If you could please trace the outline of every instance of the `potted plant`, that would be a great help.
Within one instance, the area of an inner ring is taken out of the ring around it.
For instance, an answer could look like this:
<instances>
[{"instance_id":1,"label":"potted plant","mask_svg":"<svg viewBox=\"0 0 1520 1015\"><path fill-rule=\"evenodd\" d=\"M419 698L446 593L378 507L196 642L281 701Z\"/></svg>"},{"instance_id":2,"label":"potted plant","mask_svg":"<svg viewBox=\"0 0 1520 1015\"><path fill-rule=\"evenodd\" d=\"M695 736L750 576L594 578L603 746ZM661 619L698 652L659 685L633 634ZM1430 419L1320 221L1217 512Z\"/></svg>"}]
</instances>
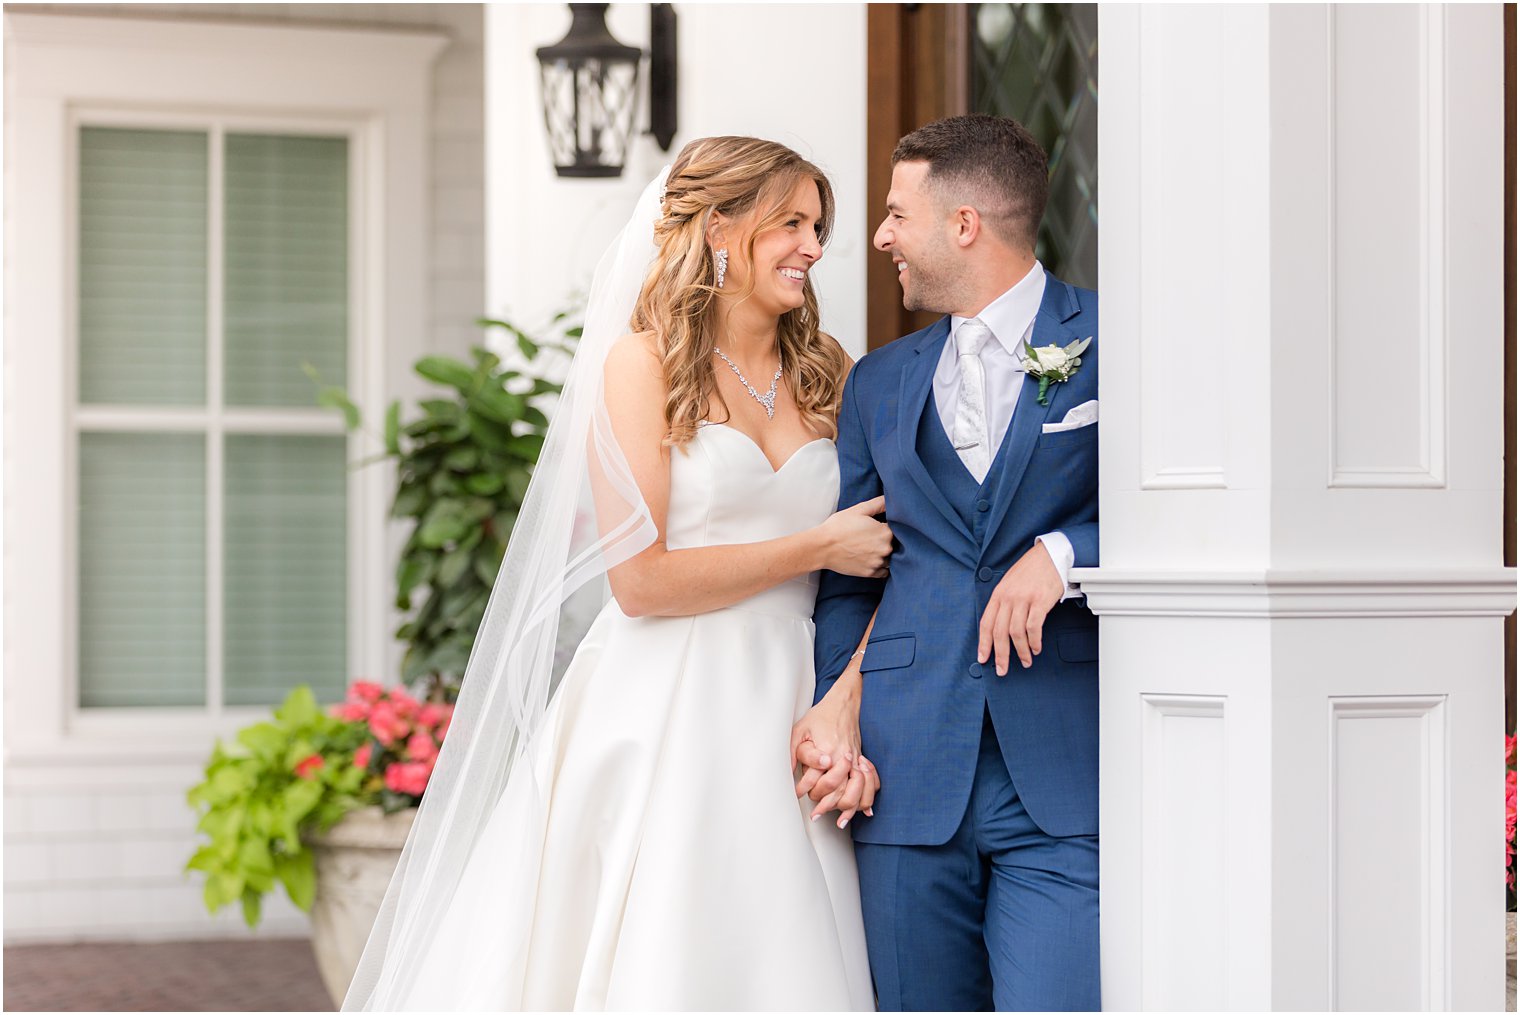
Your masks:
<instances>
[{"instance_id":1,"label":"potted plant","mask_svg":"<svg viewBox=\"0 0 1520 1015\"><path fill-rule=\"evenodd\" d=\"M413 367L419 376L450 389L447 397L420 400L418 416L403 422L399 401L389 404L379 436L384 451L373 460L393 459L397 470L397 489L391 508L392 518L408 520L412 527L396 566L397 608L410 614L395 635L407 645L400 676L405 683L424 682L428 699L452 700L464 671L473 640L544 441L548 420L545 410L562 387L559 383L503 366L501 358L487 348L475 348L470 363L443 356L426 356ZM506 331L529 366L547 349L569 354L582 331L572 315L562 312L552 319L555 338L537 339L505 320L480 319L482 326ZM350 429L360 428L362 413L341 388L323 386L318 401L342 412Z\"/></svg>"},{"instance_id":2,"label":"potted plant","mask_svg":"<svg viewBox=\"0 0 1520 1015\"><path fill-rule=\"evenodd\" d=\"M420 376L450 389L446 397L420 400L416 417L403 422L399 401L388 406L380 436L384 452L369 461L394 459L399 480L390 513L412 527L397 566L397 606L409 614L396 636L408 644L398 689L361 680L352 685L345 700L324 712L307 687L296 688L272 718L239 731L234 748L216 744L203 782L188 792L209 842L192 856L186 867L206 873L205 902L211 912L238 901L249 927L259 922L263 895L281 883L294 903L312 914L314 951L329 993L342 1000L445 735L469 652L547 429L546 403L560 391L560 384L507 367L494 352L477 347L468 362L441 356L426 356L414 366ZM554 317L557 338L542 342L505 321L481 320L480 324L508 332L528 365L547 347L568 353L580 330L568 313ZM361 426L362 414L341 388L321 385L317 401L342 412L350 429Z\"/></svg>"},{"instance_id":3,"label":"potted plant","mask_svg":"<svg viewBox=\"0 0 1520 1015\"><path fill-rule=\"evenodd\" d=\"M342 1000L452 718L452 705L420 702L401 689L358 680L350 688L346 700L324 712L305 685L293 690L271 719L239 730L236 751L216 745L203 782L189 790L188 799L201 813L198 828L211 839L186 864L206 873L205 902L210 912L239 901L249 927L259 922L263 895L280 883L297 906L312 913L314 950L324 982L335 999Z\"/></svg>"}]
</instances>

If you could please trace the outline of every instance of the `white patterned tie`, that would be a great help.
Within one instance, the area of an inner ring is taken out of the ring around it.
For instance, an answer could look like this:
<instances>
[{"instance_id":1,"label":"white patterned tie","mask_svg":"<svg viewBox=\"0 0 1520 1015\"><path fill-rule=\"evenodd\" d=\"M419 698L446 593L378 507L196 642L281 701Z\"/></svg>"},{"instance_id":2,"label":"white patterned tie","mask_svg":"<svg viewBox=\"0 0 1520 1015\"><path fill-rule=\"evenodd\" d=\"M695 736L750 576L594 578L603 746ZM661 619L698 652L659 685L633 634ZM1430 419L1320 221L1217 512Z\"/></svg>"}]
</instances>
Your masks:
<instances>
[{"instance_id":1,"label":"white patterned tie","mask_svg":"<svg viewBox=\"0 0 1520 1015\"><path fill-rule=\"evenodd\" d=\"M990 329L977 317L962 322L955 336L961 377L961 382L951 437L956 450L968 470L979 483L984 481L990 466L990 442L988 434L985 369L980 359L980 351L991 336Z\"/></svg>"}]
</instances>

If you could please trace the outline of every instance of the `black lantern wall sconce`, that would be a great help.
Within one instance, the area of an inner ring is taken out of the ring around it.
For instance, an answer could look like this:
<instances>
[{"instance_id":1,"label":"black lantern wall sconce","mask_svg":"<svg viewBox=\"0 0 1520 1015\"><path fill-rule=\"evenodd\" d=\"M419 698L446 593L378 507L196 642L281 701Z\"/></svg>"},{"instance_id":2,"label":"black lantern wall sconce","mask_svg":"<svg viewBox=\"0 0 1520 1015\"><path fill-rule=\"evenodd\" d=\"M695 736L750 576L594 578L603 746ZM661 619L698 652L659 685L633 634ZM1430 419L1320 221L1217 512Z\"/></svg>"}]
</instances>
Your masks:
<instances>
[{"instance_id":1,"label":"black lantern wall sconce","mask_svg":"<svg viewBox=\"0 0 1520 1015\"><path fill-rule=\"evenodd\" d=\"M569 4L573 20L568 34L558 42L538 49L545 120L557 174L562 177L611 178L622 175L639 106L639 76L643 50L623 44L611 34L604 20L608 4ZM669 151L677 128L676 83L676 23L671 3L650 4L651 25L649 130L663 151Z\"/></svg>"}]
</instances>

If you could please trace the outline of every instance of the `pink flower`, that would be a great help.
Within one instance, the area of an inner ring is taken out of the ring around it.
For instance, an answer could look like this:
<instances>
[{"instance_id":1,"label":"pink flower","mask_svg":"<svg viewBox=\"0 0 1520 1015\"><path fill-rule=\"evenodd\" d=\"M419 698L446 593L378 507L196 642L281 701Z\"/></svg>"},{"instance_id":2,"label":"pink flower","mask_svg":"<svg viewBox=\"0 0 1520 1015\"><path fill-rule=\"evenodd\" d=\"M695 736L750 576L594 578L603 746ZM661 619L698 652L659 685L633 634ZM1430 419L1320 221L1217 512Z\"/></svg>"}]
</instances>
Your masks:
<instances>
[{"instance_id":1,"label":"pink flower","mask_svg":"<svg viewBox=\"0 0 1520 1015\"><path fill-rule=\"evenodd\" d=\"M361 768L368 768L372 754L372 743L367 742L356 751L354 758L354 765Z\"/></svg>"},{"instance_id":2,"label":"pink flower","mask_svg":"<svg viewBox=\"0 0 1520 1015\"><path fill-rule=\"evenodd\" d=\"M374 705L368 718L370 730L382 746L388 747L406 736L411 726L404 718L399 716L390 702L380 701Z\"/></svg>"},{"instance_id":3,"label":"pink flower","mask_svg":"<svg viewBox=\"0 0 1520 1015\"><path fill-rule=\"evenodd\" d=\"M335 705L332 710L333 716L346 721L366 721L370 710L369 704L363 702L350 700Z\"/></svg>"},{"instance_id":4,"label":"pink flower","mask_svg":"<svg viewBox=\"0 0 1520 1015\"><path fill-rule=\"evenodd\" d=\"M429 703L422 706L418 713L416 721L419 726L431 729L447 718L449 711L447 707L436 703Z\"/></svg>"},{"instance_id":5,"label":"pink flower","mask_svg":"<svg viewBox=\"0 0 1520 1015\"><path fill-rule=\"evenodd\" d=\"M296 764L294 772L297 777L309 780L315 778L317 771L323 767L325 763L324 758L319 754L313 753Z\"/></svg>"},{"instance_id":6,"label":"pink flower","mask_svg":"<svg viewBox=\"0 0 1520 1015\"><path fill-rule=\"evenodd\" d=\"M397 715L405 719L410 719L416 716L419 706L417 701L402 690L396 689L389 694L388 699Z\"/></svg>"},{"instance_id":7,"label":"pink flower","mask_svg":"<svg viewBox=\"0 0 1520 1015\"><path fill-rule=\"evenodd\" d=\"M424 791L431 772L431 765L423 762L396 762L387 766L385 773L385 785L394 792L420 797Z\"/></svg>"},{"instance_id":8,"label":"pink flower","mask_svg":"<svg viewBox=\"0 0 1520 1015\"><path fill-rule=\"evenodd\" d=\"M1516 751L1516 736L1506 736L1506 765L1513 765L1515 761Z\"/></svg>"},{"instance_id":9,"label":"pink flower","mask_svg":"<svg viewBox=\"0 0 1520 1015\"><path fill-rule=\"evenodd\" d=\"M436 758L438 751L437 745L430 733L423 731L419 731L412 734L407 743L407 756L413 760L420 762L429 762Z\"/></svg>"},{"instance_id":10,"label":"pink flower","mask_svg":"<svg viewBox=\"0 0 1520 1015\"><path fill-rule=\"evenodd\" d=\"M384 690L379 684L369 681L360 680L353 683L349 689L349 699L370 703L376 703L384 694Z\"/></svg>"}]
</instances>

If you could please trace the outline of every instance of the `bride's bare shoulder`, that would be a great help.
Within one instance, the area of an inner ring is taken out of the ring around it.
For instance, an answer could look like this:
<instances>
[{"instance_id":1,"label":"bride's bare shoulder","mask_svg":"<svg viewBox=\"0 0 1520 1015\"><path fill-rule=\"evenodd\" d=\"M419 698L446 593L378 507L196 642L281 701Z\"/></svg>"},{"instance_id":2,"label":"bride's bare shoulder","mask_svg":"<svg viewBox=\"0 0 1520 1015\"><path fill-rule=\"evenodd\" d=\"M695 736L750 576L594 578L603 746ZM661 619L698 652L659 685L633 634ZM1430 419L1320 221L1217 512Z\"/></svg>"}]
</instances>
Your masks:
<instances>
[{"instance_id":1,"label":"bride's bare shoulder","mask_svg":"<svg viewBox=\"0 0 1520 1015\"><path fill-rule=\"evenodd\" d=\"M609 376L620 376L626 372L653 373L657 378L662 373L656 331L646 331L623 335L614 342L607 355L606 370Z\"/></svg>"}]
</instances>

